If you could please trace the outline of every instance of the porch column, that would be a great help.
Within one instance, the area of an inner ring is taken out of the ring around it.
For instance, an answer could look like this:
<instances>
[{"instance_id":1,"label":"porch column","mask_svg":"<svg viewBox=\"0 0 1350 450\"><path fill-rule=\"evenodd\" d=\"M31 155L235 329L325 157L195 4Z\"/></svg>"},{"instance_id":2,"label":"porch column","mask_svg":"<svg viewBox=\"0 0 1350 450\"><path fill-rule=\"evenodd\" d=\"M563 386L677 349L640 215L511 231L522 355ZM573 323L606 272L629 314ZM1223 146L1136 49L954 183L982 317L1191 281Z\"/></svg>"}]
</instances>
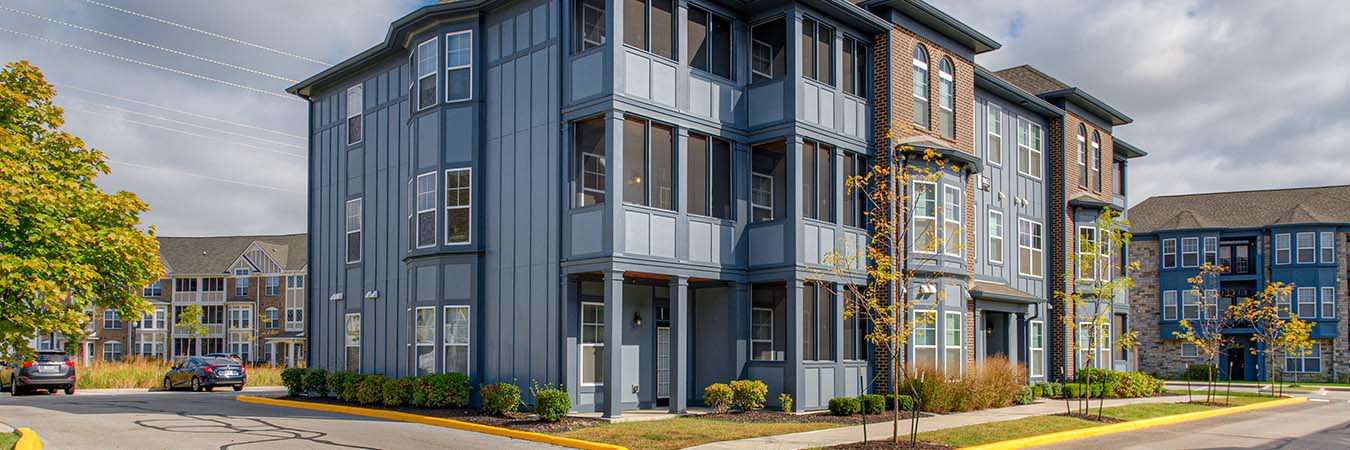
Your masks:
<instances>
[{"instance_id":1,"label":"porch column","mask_svg":"<svg viewBox=\"0 0 1350 450\"><path fill-rule=\"evenodd\" d=\"M296 360L295 349L296 344L292 341L286 343L287 351L286 367L294 367L298 365Z\"/></svg>"},{"instance_id":2,"label":"porch column","mask_svg":"<svg viewBox=\"0 0 1350 450\"><path fill-rule=\"evenodd\" d=\"M672 317L671 336L671 388L669 404L669 412L676 414L682 414L686 412L689 376L688 371L688 359L689 347L688 343L689 317L688 296L689 290L688 277L682 276L676 276L671 279L671 313Z\"/></svg>"},{"instance_id":3,"label":"porch column","mask_svg":"<svg viewBox=\"0 0 1350 450\"><path fill-rule=\"evenodd\" d=\"M562 381L574 407L579 403L579 329L579 306L577 284L576 279L569 275L565 274L560 277L560 287L562 303L560 315L562 323L560 328L562 347L561 351L563 370Z\"/></svg>"},{"instance_id":4,"label":"porch column","mask_svg":"<svg viewBox=\"0 0 1350 450\"><path fill-rule=\"evenodd\" d=\"M604 287L605 357L606 363L604 388L604 418L620 418L624 381L622 377L623 367L623 332L626 326L623 308L623 271L612 270L605 273Z\"/></svg>"},{"instance_id":5,"label":"porch column","mask_svg":"<svg viewBox=\"0 0 1350 450\"><path fill-rule=\"evenodd\" d=\"M786 346L784 366L784 390L794 398L793 411L805 411L803 395L805 391L803 375L804 370L803 357L803 344L802 340L804 321L804 279L788 279L786 287Z\"/></svg>"}]
</instances>

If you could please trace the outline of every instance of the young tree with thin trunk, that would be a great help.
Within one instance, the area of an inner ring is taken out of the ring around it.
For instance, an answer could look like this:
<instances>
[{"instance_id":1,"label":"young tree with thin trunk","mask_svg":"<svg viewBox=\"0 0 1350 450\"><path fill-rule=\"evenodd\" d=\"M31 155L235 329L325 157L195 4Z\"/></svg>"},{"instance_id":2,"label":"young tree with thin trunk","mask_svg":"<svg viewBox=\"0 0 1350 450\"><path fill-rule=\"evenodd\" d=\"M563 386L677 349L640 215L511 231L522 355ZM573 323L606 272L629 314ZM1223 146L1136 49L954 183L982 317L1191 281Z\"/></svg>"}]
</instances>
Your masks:
<instances>
[{"instance_id":1,"label":"young tree with thin trunk","mask_svg":"<svg viewBox=\"0 0 1350 450\"><path fill-rule=\"evenodd\" d=\"M1287 348L1297 348L1297 345L1290 345L1305 339L1310 326L1291 314L1289 303L1294 285L1281 282L1274 282L1268 284L1253 297L1244 299L1230 310L1234 319L1253 330L1252 339L1259 344L1252 349L1252 354L1266 364L1268 375L1278 384L1278 369L1275 363L1275 356ZM1286 336L1287 332L1294 336Z\"/></svg>"},{"instance_id":2,"label":"young tree with thin trunk","mask_svg":"<svg viewBox=\"0 0 1350 450\"><path fill-rule=\"evenodd\" d=\"M1218 302L1219 276L1227 271L1226 267L1206 262L1201 266L1198 275L1187 279L1191 286L1189 292L1194 303L1190 305L1182 305L1183 313L1188 306L1194 308L1198 313L1196 320L1182 319L1179 324L1183 331L1174 331L1173 336L1196 347L1198 353L1207 364L1207 383L1206 404L1212 403L1215 390L1215 378L1214 370L1217 366L1219 354L1226 348L1230 341L1224 331L1230 328L1236 307L1231 305L1227 310L1219 308Z\"/></svg>"}]
</instances>

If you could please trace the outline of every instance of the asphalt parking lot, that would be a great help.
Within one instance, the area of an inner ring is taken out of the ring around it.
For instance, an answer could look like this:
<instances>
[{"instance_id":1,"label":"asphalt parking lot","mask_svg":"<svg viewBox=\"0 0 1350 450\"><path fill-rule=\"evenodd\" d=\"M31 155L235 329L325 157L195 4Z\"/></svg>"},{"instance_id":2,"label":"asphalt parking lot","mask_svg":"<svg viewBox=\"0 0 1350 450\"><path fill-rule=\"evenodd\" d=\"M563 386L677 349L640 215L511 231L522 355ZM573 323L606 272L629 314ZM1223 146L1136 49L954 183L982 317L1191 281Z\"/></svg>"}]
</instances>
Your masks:
<instances>
[{"instance_id":1,"label":"asphalt parking lot","mask_svg":"<svg viewBox=\"0 0 1350 450\"><path fill-rule=\"evenodd\" d=\"M206 393L183 392L111 391L85 390L71 396L60 394L34 394L18 397L0 394L0 421L12 427L29 427L36 431L49 449L232 449L245 450L278 449L466 449L499 450L560 448L535 443L445 428L321 412L243 403L235 400L236 393L229 391ZM256 390L251 388L242 394L277 395L280 390Z\"/></svg>"}]
</instances>

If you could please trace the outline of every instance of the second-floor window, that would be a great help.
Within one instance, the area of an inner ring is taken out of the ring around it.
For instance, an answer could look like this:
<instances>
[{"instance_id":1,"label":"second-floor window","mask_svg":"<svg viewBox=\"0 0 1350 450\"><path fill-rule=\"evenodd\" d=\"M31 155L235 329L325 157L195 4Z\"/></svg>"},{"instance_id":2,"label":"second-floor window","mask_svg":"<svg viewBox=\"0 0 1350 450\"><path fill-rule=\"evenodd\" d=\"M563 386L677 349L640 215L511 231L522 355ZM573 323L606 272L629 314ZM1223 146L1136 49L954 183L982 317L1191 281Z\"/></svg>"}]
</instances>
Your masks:
<instances>
[{"instance_id":1,"label":"second-floor window","mask_svg":"<svg viewBox=\"0 0 1350 450\"><path fill-rule=\"evenodd\" d=\"M1181 239L1181 267L1199 267L1199 238L1190 237Z\"/></svg>"},{"instance_id":2,"label":"second-floor window","mask_svg":"<svg viewBox=\"0 0 1350 450\"><path fill-rule=\"evenodd\" d=\"M1297 314L1300 319L1317 319L1317 292L1315 288L1309 287L1299 287L1296 292L1298 305Z\"/></svg>"},{"instance_id":3,"label":"second-floor window","mask_svg":"<svg viewBox=\"0 0 1350 450\"><path fill-rule=\"evenodd\" d=\"M753 81L778 78L785 74L785 44L786 40L785 19L778 18L752 27L751 70Z\"/></svg>"},{"instance_id":4,"label":"second-floor window","mask_svg":"<svg viewBox=\"0 0 1350 450\"><path fill-rule=\"evenodd\" d=\"M417 176L415 180L415 192L413 196L413 208L410 219L413 223L414 248L420 249L435 246L437 233L436 204L437 177L435 172L428 172Z\"/></svg>"},{"instance_id":5,"label":"second-floor window","mask_svg":"<svg viewBox=\"0 0 1350 450\"><path fill-rule=\"evenodd\" d=\"M963 228L963 201L962 190L955 186L946 185L944 189L943 202L943 253L949 256L961 256L963 252L964 233Z\"/></svg>"},{"instance_id":6,"label":"second-floor window","mask_svg":"<svg viewBox=\"0 0 1350 450\"><path fill-rule=\"evenodd\" d=\"M1114 195L1125 196L1126 194L1125 169L1123 161L1113 161L1112 165L1113 167L1112 188Z\"/></svg>"},{"instance_id":7,"label":"second-floor window","mask_svg":"<svg viewBox=\"0 0 1350 450\"><path fill-rule=\"evenodd\" d=\"M1079 187L1086 189L1089 185L1087 140L1086 127L1080 124L1078 128L1077 141L1077 148Z\"/></svg>"},{"instance_id":8,"label":"second-floor window","mask_svg":"<svg viewBox=\"0 0 1350 450\"><path fill-rule=\"evenodd\" d=\"M1024 175L1038 179L1042 177L1042 147L1043 139L1041 125L1024 120L1020 120L1018 131L1018 173Z\"/></svg>"},{"instance_id":9,"label":"second-floor window","mask_svg":"<svg viewBox=\"0 0 1350 450\"><path fill-rule=\"evenodd\" d=\"M1336 257L1335 259L1334 232L1321 232L1319 235L1319 246L1320 262L1326 264L1335 263Z\"/></svg>"},{"instance_id":10,"label":"second-floor window","mask_svg":"<svg viewBox=\"0 0 1350 450\"><path fill-rule=\"evenodd\" d=\"M605 0L574 0L573 5L573 16L575 21L573 29L573 43L575 52L580 52L602 46L606 43L606 15Z\"/></svg>"},{"instance_id":11,"label":"second-floor window","mask_svg":"<svg viewBox=\"0 0 1350 450\"><path fill-rule=\"evenodd\" d=\"M176 278L174 281L174 292L196 292L198 289L198 280L195 278Z\"/></svg>"},{"instance_id":12,"label":"second-floor window","mask_svg":"<svg viewBox=\"0 0 1350 450\"><path fill-rule=\"evenodd\" d=\"M266 329L273 330L278 328L279 312L277 308L273 307L270 307L265 310L264 319L264 328Z\"/></svg>"},{"instance_id":13,"label":"second-floor window","mask_svg":"<svg viewBox=\"0 0 1350 450\"><path fill-rule=\"evenodd\" d=\"M1176 239L1165 239L1161 241L1162 265L1163 268L1175 268L1177 263L1176 243Z\"/></svg>"},{"instance_id":14,"label":"second-floor window","mask_svg":"<svg viewBox=\"0 0 1350 450\"><path fill-rule=\"evenodd\" d=\"M229 322L229 327L233 329L247 329L252 328L252 308L249 306L231 306L228 312Z\"/></svg>"},{"instance_id":15,"label":"second-floor window","mask_svg":"<svg viewBox=\"0 0 1350 450\"><path fill-rule=\"evenodd\" d=\"M913 223L911 232L913 245L913 251L923 253L936 253L938 250L936 246L937 222L937 203L936 184L929 182L921 182L915 181L913 185L913 191L911 195L913 200Z\"/></svg>"},{"instance_id":16,"label":"second-floor window","mask_svg":"<svg viewBox=\"0 0 1350 450\"><path fill-rule=\"evenodd\" d=\"M1213 265L1218 264L1218 237L1203 237L1203 253L1204 263Z\"/></svg>"},{"instance_id":17,"label":"second-floor window","mask_svg":"<svg viewBox=\"0 0 1350 450\"><path fill-rule=\"evenodd\" d=\"M357 263L361 261L362 255L362 235L363 219L362 215L363 203L362 198L357 198L346 201L345 222L346 244L346 263Z\"/></svg>"},{"instance_id":18,"label":"second-floor window","mask_svg":"<svg viewBox=\"0 0 1350 450\"><path fill-rule=\"evenodd\" d=\"M268 276L265 280L265 295L270 296L276 296L279 294L280 280L279 276Z\"/></svg>"},{"instance_id":19,"label":"second-floor window","mask_svg":"<svg viewBox=\"0 0 1350 450\"><path fill-rule=\"evenodd\" d=\"M1079 278L1083 280L1095 280L1098 273L1098 259L1097 252L1100 252L1098 237L1098 229L1093 226L1080 226L1078 232L1078 260Z\"/></svg>"},{"instance_id":20,"label":"second-floor window","mask_svg":"<svg viewBox=\"0 0 1350 450\"><path fill-rule=\"evenodd\" d=\"M450 102L466 100L472 98L473 35L471 30L446 34L446 101Z\"/></svg>"},{"instance_id":21,"label":"second-floor window","mask_svg":"<svg viewBox=\"0 0 1350 450\"><path fill-rule=\"evenodd\" d=\"M446 170L446 245L469 244L471 235L471 207L472 203L471 190L471 168L466 168Z\"/></svg>"},{"instance_id":22,"label":"second-floor window","mask_svg":"<svg viewBox=\"0 0 1350 450\"><path fill-rule=\"evenodd\" d=\"M697 7L689 7L687 20L688 60L690 67L728 79L733 79L732 66L732 33L730 20Z\"/></svg>"},{"instance_id":23,"label":"second-floor window","mask_svg":"<svg viewBox=\"0 0 1350 450\"><path fill-rule=\"evenodd\" d=\"M166 307L157 307L149 314L142 316L140 328L148 330L162 330L166 328L167 322Z\"/></svg>"},{"instance_id":24,"label":"second-floor window","mask_svg":"<svg viewBox=\"0 0 1350 450\"><path fill-rule=\"evenodd\" d=\"M1287 264L1291 263L1291 239L1289 234L1286 233L1282 234L1276 234L1274 240L1275 264Z\"/></svg>"},{"instance_id":25,"label":"second-floor window","mask_svg":"<svg viewBox=\"0 0 1350 450\"><path fill-rule=\"evenodd\" d=\"M576 122L573 126L574 142L574 183L576 191L576 208L605 203L607 170L606 163L605 120L602 116Z\"/></svg>"},{"instance_id":26,"label":"second-floor window","mask_svg":"<svg viewBox=\"0 0 1350 450\"><path fill-rule=\"evenodd\" d=\"M1177 300L1177 291L1168 290L1163 292L1162 303L1162 310L1163 320L1171 321L1177 319L1178 307Z\"/></svg>"},{"instance_id":27,"label":"second-floor window","mask_svg":"<svg viewBox=\"0 0 1350 450\"><path fill-rule=\"evenodd\" d=\"M782 140L753 146L752 153L751 218L753 222L769 221L784 217L786 206L786 195L782 192L786 186L786 157L785 146Z\"/></svg>"},{"instance_id":28,"label":"second-floor window","mask_svg":"<svg viewBox=\"0 0 1350 450\"><path fill-rule=\"evenodd\" d=\"M860 97L867 97L868 86L866 79L871 67L868 63L868 46L862 41L846 36L843 40L843 60L841 66L842 74L841 78L844 92Z\"/></svg>"},{"instance_id":29,"label":"second-floor window","mask_svg":"<svg viewBox=\"0 0 1350 450\"><path fill-rule=\"evenodd\" d=\"M802 201L803 217L826 221L833 220L831 207L833 203L833 147L806 140L803 145L802 168L803 197Z\"/></svg>"},{"instance_id":30,"label":"second-floor window","mask_svg":"<svg viewBox=\"0 0 1350 450\"><path fill-rule=\"evenodd\" d=\"M730 142L691 131L687 140L687 153L688 213L727 219L733 218L732 195L732 148Z\"/></svg>"},{"instance_id":31,"label":"second-floor window","mask_svg":"<svg viewBox=\"0 0 1350 450\"><path fill-rule=\"evenodd\" d=\"M674 59L675 13L673 0L625 0L623 5L624 25L624 43L635 48L646 50L668 59ZM691 7L690 16L694 15Z\"/></svg>"},{"instance_id":32,"label":"second-floor window","mask_svg":"<svg viewBox=\"0 0 1350 450\"><path fill-rule=\"evenodd\" d=\"M943 57L940 62L939 69L939 126L941 135L950 139L955 139L955 123L954 110L955 104L954 81L954 67L952 62L949 58Z\"/></svg>"},{"instance_id":33,"label":"second-floor window","mask_svg":"<svg viewBox=\"0 0 1350 450\"><path fill-rule=\"evenodd\" d=\"M112 309L105 309L103 315L103 329L119 329L122 327L116 310Z\"/></svg>"},{"instance_id":34,"label":"second-floor window","mask_svg":"<svg viewBox=\"0 0 1350 450\"><path fill-rule=\"evenodd\" d=\"M989 104L987 108L986 126L987 132L987 141L986 143L987 159L990 164L999 165L1003 164L1002 129L1002 109L995 105Z\"/></svg>"},{"instance_id":35,"label":"second-floor window","mask_svg":"<svg viewBox=\"0 0 1350 450\"><path fill-rule=\"evenodd\" d=\"M245 268L239 268L234 271L235 290L234 295L240 297L247 296L249 290L250 284L248 276L249 276L249 270Z\"/></svg>"},{"instance_id":36,"label":"second-floor window","mask_svg":"<svg viewBox=\"0 0 1350 450\"><path fill-rule=\"evenodd\" d=\"M1296 234L1297 253L1296 254L1298 264L1315 263L1315 234L1310 232L1302 232Z\"/></svg>"},{"instance_id":37,"label":"second-floor window","mask_svg":"<svg viewBox=\"0 0 1350 450\"><path fill-rule=\"evenodd\" d=\"M1336 308L1336 304L1335 287L1320 287L1321 295L1321 317L1325 319L1334 319L1337 317Z\"/></svg>"},{"instance_id":38,"label":"second-floor window","mask_svg":"<svg viewBox=\"0 0 1350 450\"><path fill-rule=\"evenodd\" d=\"M347 130L347 144L352 145L361 142L363 138L363 85L358 84L348 88L346 93L347 97L347 116L346 120Z\"/></svg>"},{"instance_id":39,"label":"second-floor window","mask_svg":"<svg viewBox=\"0 0 1350 450\"><path fill-rule=\"evenodd\" d=\"M828 85L835 85L832 71L833 63L834 29L811 19L804 19L802 23L802 63L801 67L803 73L806 77Z\"/></svg>"},{"instance_id":40,"label":"second-floor window","mask_svg":"<svg viewBox=\"0 0 1350 450\"><path fill-rule=\"evenodd\" d=\"M417 83L416 81L417 93L416 99L417 111L437 104L438 83L437 76L438 71L437 56L437 39L433 37L419 44L416 51Z\"/></svg>"},{"instance_id":41,"label":"second-floor window","mask_svg":"<svg viewBox=\"0 0 1350 450\"><path fill-rule=\"evenodd\" d=\"M1019 251L1018 270L1020 275L1039 277L1043 276L1043 224L1019 217L1018 243Z\"/></svg>"},{"instance_id":42,"label":"second-floor window","mask_svg":"<svg viewBox=\"0 0 1350 450\"><path fill-rule=\"evenodd\" d=\"M223 293L225 289L224 278L220 277L214 277L210 278L202 278L202 292L219 292Z\"/></svg>"},{"instance_id":43,"label":"second-floor window","mask_svg":"<svg viewBox=\"0 0 1350 450\"><path fill-rule=\"evenodd\" d=\"M628 118L624 120L623 135L623 198L624 202L669 210L675 210L673 185L674 163L673 141L674 131L670 126L638 118Z\"/></svg>"},{"instance_id":44,"label":"second-floor window","mask_svg":"<svg viewBox=\"0 0 1350 450\"><path fill-rule=\"evenodd\" d=\"M995 210L988 211L988 233L987 256L989 263L1002 264L1004 260L1004 226L1003 213Z\"/></svg>"},{"instance_id":45,"label":"second-floor window","mask_svg":"<svg viewBox=\"0 0 1350 450\"><path fill-rule=\"evenodd\" d=\"M1100 133L1094 130L1091 143L1092 153L1091 168L1092 186L1094 192L1101 192L1103 187L1102 166L1102 154Z\"/></svg>"},{"instance_id":46,"label":"second-floor window","mask_svg":"<svg viewBox=\"0 0 1350 450\"><path fill-rule=\"evenodd\" d=\"M861 228L866 228L868 224L866 212L870 203L866 190L861 186L848 187L844 185L843 221L846 226ZM860 154L845 153L844 160L844 177L856 177L865 176L870 170L866 157Z\"/></svg>"},{"instance_id":47,"label":"second-floor window","mask_svg":"<svg viewBox=\"0 0 1350 450\"><path fill-rule=\"evenodd\" d=\"M142 297L160 297L162 293L163 280L156 280L155 282L148 285L142 290Z\"/></svg>"},{"instance_id":48,"label":"second-floor window","mask_svg":"<svg viewBox=\"0 0 1350 450\"><path fill-rule=\"evenodd\" d=\"M913 111L913 122L923 129L930 128L929 113L929 90L928 67L928 56L926 50L920 45L916 45L913 50L912 66L913 64L912 83Z\"/></svg>"}]
</instances>

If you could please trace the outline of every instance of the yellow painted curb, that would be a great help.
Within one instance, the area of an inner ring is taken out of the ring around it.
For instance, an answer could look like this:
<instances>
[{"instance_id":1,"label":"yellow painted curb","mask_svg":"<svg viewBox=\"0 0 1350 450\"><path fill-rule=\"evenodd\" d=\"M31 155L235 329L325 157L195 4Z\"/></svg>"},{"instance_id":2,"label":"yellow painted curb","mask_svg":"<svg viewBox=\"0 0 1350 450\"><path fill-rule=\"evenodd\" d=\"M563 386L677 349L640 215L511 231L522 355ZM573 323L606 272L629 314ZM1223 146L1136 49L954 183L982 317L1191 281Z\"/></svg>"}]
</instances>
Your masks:
<instances>
[{"instance_id":1,"label":"yellow painted curb","mask_svg":"<svg viewBox=\"0 0 1350 450\"><path fill-rule=\"evenodd\" d=\"M386 410L278 399L240 395L235 398L241 402L339 413L406 422L418 423L537 442L572 448L587 450L629 450L625 447L544 434L491 426L443 418Z\"/></svg>"},{"instance_id":2,"label":"yellow painted curb","mask_svg":"<svg viewBox=\"0 0 1350 450\"><path fill-rule=\"evenodd\" d=\"M15 443L14 450L41 450L45 447L36 432L29 428L18 428L14 431L19 435L19 440Z\"/></svg>"},{"instance_id":3,"label":"yellow painted curb","mask_svg":"<svg viewBox=\"0 0 1350 450\"><path fill-rule=\"evenodd\" d=\"M1221 408L1111 424L1039 435L961 448L964 450L1007 450L1020 449L1078 439L1154 427L1198 420L1306 402L1307 397L1291 397L1278 400L1232 407Z\"/></svg>"}]
</instances>

